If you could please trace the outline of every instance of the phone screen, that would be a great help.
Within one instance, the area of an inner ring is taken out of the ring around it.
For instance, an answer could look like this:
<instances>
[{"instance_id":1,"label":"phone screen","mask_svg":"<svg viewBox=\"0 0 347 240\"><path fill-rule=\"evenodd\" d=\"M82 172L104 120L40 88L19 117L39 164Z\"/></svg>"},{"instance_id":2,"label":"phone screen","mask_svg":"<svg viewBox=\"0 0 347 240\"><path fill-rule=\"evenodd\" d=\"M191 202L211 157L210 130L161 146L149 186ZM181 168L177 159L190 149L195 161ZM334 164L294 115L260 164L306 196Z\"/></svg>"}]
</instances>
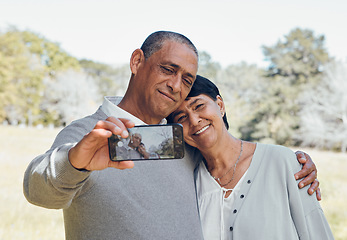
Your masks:
<instances>
[{"instance_id":1,"label":"phone screen","mask_svg":"<svg viewBox=\"0 0 347 240\"><path fill-rule=\"evenodd\" d=\"M129 133L129 137L125 139L117 135L113 135L108 139L110 159L113 161L134 160L156 160L179 159L184 158L184 150L183 129L181 124L168 124L166 125L142 125L133 127L128 129Z\"/></svg>"}]
</instances>

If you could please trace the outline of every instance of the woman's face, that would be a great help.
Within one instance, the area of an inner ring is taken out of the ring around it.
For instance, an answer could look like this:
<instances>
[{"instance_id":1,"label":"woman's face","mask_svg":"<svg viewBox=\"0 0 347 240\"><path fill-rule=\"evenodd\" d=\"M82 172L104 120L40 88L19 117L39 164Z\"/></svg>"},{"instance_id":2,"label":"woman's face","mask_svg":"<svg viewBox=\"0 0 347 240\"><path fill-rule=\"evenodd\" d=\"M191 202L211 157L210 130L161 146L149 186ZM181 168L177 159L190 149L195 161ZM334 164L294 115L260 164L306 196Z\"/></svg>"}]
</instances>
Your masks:
<instances>
[{"instance_id":1,"label":"woman's face","mask_svg":"<svg viewBox=\"0 0 347 240\"><path fill-rule=\"evenodd\" d=\"M188 99L183 102L180 106L173 114L173 122L179 123L183 125L184 139L186 143L201 150L206 149L212 147L216 144L218 144L219 137L224 129L226 130L223 120L224 110L224 104L220 96L217 96L217 100L213 100L208 96L204 94L199 95Z\"/></svg>"}]
</instances>

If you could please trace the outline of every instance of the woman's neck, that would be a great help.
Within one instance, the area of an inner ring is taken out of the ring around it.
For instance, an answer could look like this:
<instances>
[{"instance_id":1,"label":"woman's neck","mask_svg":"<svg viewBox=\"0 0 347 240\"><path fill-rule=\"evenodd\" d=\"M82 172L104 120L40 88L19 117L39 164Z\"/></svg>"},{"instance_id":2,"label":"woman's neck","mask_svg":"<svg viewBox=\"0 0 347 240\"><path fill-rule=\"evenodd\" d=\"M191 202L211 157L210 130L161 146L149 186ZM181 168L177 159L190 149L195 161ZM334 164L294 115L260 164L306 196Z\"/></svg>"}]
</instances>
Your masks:
<instances>
[{"instance_id":1,"label":"woman's neck","mask_svg":"<svg viewBox=\"0 0 347 240\"><path fill-rule=\"evenodd\" d=\"M207 164L208 169L213 176L215 172L216 177L220 173L224 171L231 166L234 165L240 153L241 140L234 137L227 131L226 131L216 144L212 147L207 149L199 149L205 159Z\"/></svg>"}]
</instances>

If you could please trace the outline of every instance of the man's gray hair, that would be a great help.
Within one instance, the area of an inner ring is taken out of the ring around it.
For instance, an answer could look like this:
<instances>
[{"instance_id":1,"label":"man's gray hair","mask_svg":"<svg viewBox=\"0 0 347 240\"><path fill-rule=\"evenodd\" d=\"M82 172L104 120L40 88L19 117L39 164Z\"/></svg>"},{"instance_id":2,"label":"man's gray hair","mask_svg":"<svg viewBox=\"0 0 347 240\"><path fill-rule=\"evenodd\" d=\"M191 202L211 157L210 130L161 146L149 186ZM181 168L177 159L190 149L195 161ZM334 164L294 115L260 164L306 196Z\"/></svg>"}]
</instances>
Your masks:
<instances>
[{"instance_id":1,"label":"man's gray hair","mask_svg":"<svg viewBox=\"0 0 347 240\"><path fill-rule=\"evenodd\" d=\"M181 34L175 32L165 31L158 31L149 35L143 43L141 47L141 49L144 53L145 59L147 59L153 54L162 48L163 43L168 40L187 45L190 48L194 51L197 57L198 57L198 52L195 46L194 45L188 38Z\"/></svg>"}]
</instances>

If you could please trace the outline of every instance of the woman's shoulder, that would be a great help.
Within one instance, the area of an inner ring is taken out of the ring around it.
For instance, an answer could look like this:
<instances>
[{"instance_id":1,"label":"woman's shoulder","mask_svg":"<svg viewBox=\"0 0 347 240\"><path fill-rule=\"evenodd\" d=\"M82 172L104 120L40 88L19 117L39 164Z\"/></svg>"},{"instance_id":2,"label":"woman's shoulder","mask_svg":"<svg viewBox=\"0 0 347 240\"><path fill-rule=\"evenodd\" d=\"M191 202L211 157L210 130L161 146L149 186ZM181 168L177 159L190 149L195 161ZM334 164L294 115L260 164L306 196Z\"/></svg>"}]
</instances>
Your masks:
<instances>
[{"instance_id":1,"label":"woman's shoulder","mask_svg":"<svg viewBox=\"0 0 347 240\"><path fill-rule=\"evenodd\" d=\"M257 143L257 151L274 156L283 157L291 157L295 155L295 153L289 148L285 146L280 145L268 144Z\"/></svg>"},{"instance_id":2,"label":"woman's shoulder","mask_svg":"<svg viewBox=\"0 0 347 240\"><path fill-rule=\"evenodd\" d=\"M298 168L300 165L296 158L294 151L289 148L285 146L280 145L268 144L257 143L257 147L256 150L257 154L262 156L263 160L269 162L267 163L276 164L282 166L291 166L291 168Z\"/></svg>"}]
</instances>

